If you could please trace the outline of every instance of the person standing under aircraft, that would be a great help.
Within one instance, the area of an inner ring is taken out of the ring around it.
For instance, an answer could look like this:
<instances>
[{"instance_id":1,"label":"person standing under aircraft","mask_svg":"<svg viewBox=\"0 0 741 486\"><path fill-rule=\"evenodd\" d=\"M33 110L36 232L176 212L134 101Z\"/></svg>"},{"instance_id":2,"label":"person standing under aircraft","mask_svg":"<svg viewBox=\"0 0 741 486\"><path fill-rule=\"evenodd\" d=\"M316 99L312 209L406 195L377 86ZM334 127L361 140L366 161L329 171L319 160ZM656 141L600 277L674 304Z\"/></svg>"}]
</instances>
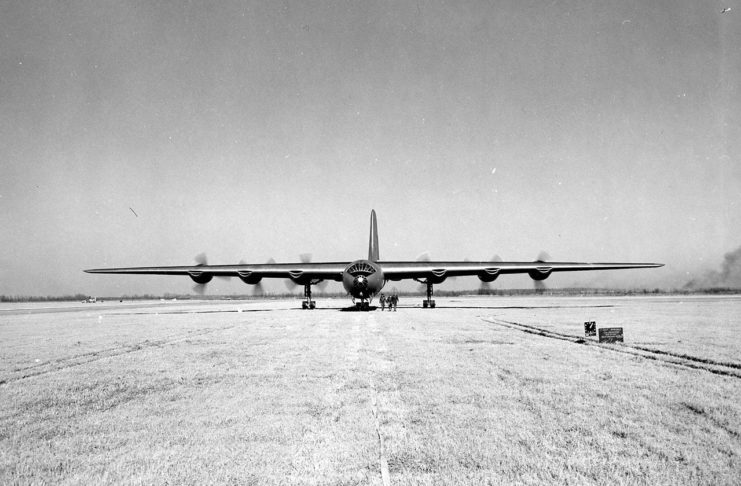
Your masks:
<instances>
[{"instance_id":1,"label":"person standing under aircraft","mask_svg":"<svg viewBox=\"0 0 741 486\"><path fill-rule=\"evenodd\" d=\"M381 310L383 311L385 310L386 298L383 293L382 293L379 300L381 305Z\"/></svg>"}]
</instances>

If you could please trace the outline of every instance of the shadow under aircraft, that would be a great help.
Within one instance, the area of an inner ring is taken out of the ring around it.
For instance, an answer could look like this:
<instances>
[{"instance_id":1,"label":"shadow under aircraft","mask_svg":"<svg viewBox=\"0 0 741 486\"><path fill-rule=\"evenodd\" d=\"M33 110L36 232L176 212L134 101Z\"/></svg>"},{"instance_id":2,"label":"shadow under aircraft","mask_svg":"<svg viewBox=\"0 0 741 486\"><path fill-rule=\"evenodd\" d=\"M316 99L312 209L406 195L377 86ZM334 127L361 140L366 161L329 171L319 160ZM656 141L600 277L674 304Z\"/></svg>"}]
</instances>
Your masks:
<instances>
[{"instance_id":1,"label":"shadow under aircraft","mask_svg":"<svg viewBox=\"0 0 741 486\"><path fill-rule=\"evenodd\" d=\"M312 286L328 281L342 282L344 288L358 310L372 310L371 303L388 281L414 280L426 286L426 297L421 304L426 308L434 308L433 285L440 284L450 277L476 276L483 282L488 283L505 274L527 274L536 282L544 280L555 272L607 270L662 267L661 263L591 263L553 262L542 259L530 262L480 261L384 261L380 260L376 213L372 209L370 217L370 229L368 258L347 262L318 262L249 264L245 263L230 265L207 265L205 259L195 266L165 266L91 269L83 270L88 273L119 274L188 275L201 289L215 277L237 277L247 284L258 285L265 278L287 279L294 284L304 286L303 309L315 309L316 303L312 298Z\"/></svg>"}]
</instances>

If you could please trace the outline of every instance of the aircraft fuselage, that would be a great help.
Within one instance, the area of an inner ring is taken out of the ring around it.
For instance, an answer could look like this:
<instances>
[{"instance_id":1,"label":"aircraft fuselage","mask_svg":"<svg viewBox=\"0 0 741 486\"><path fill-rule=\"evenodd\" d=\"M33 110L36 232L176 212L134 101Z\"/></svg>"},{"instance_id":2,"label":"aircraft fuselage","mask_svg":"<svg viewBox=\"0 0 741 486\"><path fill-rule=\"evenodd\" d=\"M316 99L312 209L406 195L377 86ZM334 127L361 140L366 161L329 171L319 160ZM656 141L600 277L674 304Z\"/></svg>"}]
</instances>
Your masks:
<instances>
[{"instance_id":1,"label":"aircraft fuselage","mask_svg":"<svg viewBox=\"0 0 741 486\"><path fill-rule=\"evenodd\" d=\"M344 288L354 299L369 300L382 289L385 284L384 274L380 265L370 260L356 260L346 267L343 273L342 280Z\"/></svg>"}]
</instances>

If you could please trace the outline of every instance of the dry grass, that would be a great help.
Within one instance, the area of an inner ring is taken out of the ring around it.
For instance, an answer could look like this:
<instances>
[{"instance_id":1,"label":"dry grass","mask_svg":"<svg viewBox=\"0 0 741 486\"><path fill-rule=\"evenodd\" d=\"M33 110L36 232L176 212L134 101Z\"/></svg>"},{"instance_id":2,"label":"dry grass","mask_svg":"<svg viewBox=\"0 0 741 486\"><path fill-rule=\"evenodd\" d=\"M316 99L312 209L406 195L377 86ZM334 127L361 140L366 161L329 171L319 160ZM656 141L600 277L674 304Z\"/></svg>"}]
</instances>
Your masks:
<instances>
[{"instance_id":1,"label":"dry grass","mask_svg":"<svg viewBox=\"0 0 741 486\"><path fill-rule=\"evenodd\" d=\"M296 303L193 302L150 306L85 306L65 313L0 313L0 399L0 483L267 484L382 484L381 465L385 459L392 484L584 484L735 484L741 476L741 379L525 332L495 323L506 320L565 334L581 335L583 320L626 327L626 344L737 363L739 359L741 302L733 298L674 301L670 299L459 299L437 299L442 308L431 310L400 308L397 313L344 313L326 309L309 312L286 310Z\"/></svg>"}]
</instances>

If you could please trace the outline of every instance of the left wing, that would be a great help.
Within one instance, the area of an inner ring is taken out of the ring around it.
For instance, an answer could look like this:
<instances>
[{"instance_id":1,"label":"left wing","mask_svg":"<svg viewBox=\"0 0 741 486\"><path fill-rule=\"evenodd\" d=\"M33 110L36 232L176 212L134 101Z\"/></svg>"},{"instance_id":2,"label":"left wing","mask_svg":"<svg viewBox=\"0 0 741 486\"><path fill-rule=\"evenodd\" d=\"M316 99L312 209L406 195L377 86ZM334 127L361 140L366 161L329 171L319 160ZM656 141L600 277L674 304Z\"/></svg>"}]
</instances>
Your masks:
<instances>
[{"instance_id":1,"label":"left wing","mask_svg":"<svg viewBox=\"0 0 741 486\"><path fill-rule=\"evenodd\" d=\"M664 264L650 263L586 263L564 262L501 262L497 261L479 262L453 262L449 261L435 262L387 262L379 261L379 265L383 268L384 275L388 280L419 279L441 280L448 277L465 276L478 276L488 280L493 280L500 275L507 274L527 273L534 279L544 279L553 272L564 272L662 267Z\"/></svg>"}]
</instances>

